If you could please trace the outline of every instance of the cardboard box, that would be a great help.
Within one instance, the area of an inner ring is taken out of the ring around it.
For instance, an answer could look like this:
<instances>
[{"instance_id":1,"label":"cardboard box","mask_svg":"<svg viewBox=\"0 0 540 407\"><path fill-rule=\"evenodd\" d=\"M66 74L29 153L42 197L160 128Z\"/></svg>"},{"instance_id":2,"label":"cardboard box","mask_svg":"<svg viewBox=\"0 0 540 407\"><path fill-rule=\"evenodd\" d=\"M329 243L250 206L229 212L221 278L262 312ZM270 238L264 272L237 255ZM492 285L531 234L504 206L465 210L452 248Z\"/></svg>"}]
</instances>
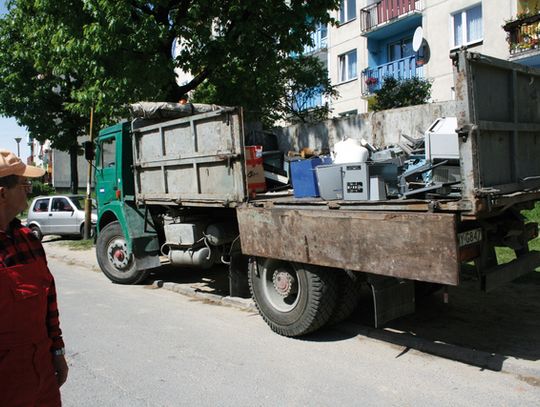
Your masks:
<instances>
[{"instance_id":1,"label":"cardboard box","mask_svg":"<svg viewBox=\"0 0 540 407\"><path fill-rule=\"evenodd\" d=\"M266 184L264 174L262 151L263 151L262 146L245 146L245 158L246 178L248 194L249 196L253 196L258 192L266 192Z\"/></svg>"}]
</instances>

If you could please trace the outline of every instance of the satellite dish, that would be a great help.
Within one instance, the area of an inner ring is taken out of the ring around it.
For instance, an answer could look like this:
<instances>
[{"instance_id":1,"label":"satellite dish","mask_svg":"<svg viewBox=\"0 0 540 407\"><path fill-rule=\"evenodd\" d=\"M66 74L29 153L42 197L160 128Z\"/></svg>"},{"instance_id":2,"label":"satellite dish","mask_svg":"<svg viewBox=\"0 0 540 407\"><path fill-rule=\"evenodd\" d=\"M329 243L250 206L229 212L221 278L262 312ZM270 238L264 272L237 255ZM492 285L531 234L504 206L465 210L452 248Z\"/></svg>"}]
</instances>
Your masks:
<instances>
[{"instance_id":1,"label":"satellite dish","mask_svg":"<svg viewBox=\"0 0 540 407\"><path fill-rule=\"evenodd\" d=\"M417 52L419 51L422 45L423 39L423 30L421 26L420 26L416 28L416 29L413 36L412 45L414 51Z\"/></svg>"}]
</instances>

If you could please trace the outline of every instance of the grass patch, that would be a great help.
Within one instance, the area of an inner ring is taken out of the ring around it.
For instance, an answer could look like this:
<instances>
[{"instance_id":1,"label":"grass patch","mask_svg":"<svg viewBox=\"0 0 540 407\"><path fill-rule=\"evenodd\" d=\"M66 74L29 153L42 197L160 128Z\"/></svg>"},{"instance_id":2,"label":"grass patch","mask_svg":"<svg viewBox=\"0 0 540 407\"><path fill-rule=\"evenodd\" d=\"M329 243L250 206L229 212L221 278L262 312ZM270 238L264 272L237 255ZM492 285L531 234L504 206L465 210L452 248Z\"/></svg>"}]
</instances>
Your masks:
<instances>
[{"instance_id":1,"label":"grass patch","mask_svg":"<svg viewBox=\"0 0 540 407\"><path fill-rule=\"evenodd\" d=\"M64 246L68 247L72 250L76 250L80 251L93 249L94 247L94 241L93 239L89 239L85 240L83 239L81 240L73 240L67 241L60 243Z\"/></svg>"},{"instance_id":2,"label":"grass patch","mask_svg":"<svg viewBox=\"0 0 540 407\"><path fill-rule=\"evenodd\" d=\"M505 247L496 247L496 252L498 264L502 264L510 262L516 258L514 251L512 249ZM528 222L533 222L540 223L540 202L536 202L535 207L530 210L525 210L521 212L525 217ZM528 242L529 244L529 250L535 250L540 251L540 236ZM540 273L540 267L535 270Z\"/></svg>"}]
</instances>

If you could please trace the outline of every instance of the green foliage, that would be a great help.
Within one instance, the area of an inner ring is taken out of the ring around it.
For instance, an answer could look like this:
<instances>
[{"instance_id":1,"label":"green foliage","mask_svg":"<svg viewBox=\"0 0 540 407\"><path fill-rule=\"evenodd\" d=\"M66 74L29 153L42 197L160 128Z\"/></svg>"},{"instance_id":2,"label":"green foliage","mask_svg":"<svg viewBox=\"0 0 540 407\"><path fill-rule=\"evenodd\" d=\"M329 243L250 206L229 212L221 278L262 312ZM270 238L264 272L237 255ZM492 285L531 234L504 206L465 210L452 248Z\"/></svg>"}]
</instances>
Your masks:
<instances>
[{"instance_id":1,"label":"green foliage","mask_svg":"<svg viewBox=\"0 0 540 407\"><path fill-rule=\"evenodd\" d=\"M374 106L375 108L377 101L377 96L375 95L371 95L366 99L368 104L368 111L373 111L375 110Z\"/></svg>"},{"instance_id":2,"label":"green foliage","mask_svg":"<svg viewBox=\"0 0 540 407\"><path fill-rule=\"evenodd\" d=\"M56 193L55 189L50 185L42 182L38 180L33 180L32 183L32 192L33 193L29 194L32 198L33 197L44 195L51 195Z\"/></svg>"},{"instance_id":3,"label":"green foliage","mask_svg":"<svg viewBox=\"0 0 540 407\"><path fill-rule=\"evenodd\" d=\"M380 90L376 91L376 101L373 106L374 111L410 106L427 103L430 97L431 91L431 83L426 79L415 77L408 79L403 79L399 80L393 77L386 77L382 85Z\"/></svg>"},{"instance_id":4,"label":"green foliage","mask_svg":"<svg viewBox=\"0 0 540 407\"><path fill-rule=\"evenodd\" d=\"M197 89L195 99L207 102L243 106L257 118L272 119L290 114L286 105L277 106L277 102L293 87L305 89L314 84L329 91L326 72L312 59L296 59L291 56L302 52L304 46L312 44L310 34L317 24L331 22L328 11L340 6L337 0L261 0L255 3L238 0L219 2L208 0L191 1L41 0L10 0L8 4L8 12L0 22L0 113L15 116L37 139L52 138L56 146L69 147L74 137L86 131L90 108L94 107L97 127L126 116L125 104L141 100L155 100L178 101L182 95ZM174 66L193 74L193 80L181 87L175 84ZM175 61L171 57L171 47L175 38L180 38L182 47Z\"/></svg>"},{"instance_id":5,"label":"green foliage","mask_svg":"<svg viewBox=\"0 0 540 407\"><path fill-rule=\"evenodd\" d=\"M497 247L496 251L498 263L501 264L508 263L516 258L514 251L512 249L505 247ZM525 217L527 222L531 222L540 223L540 202L536 202L535 207L530 210L525 210L521 212ZM535 250L540 251L540 236L528 242L529 244L529 250ZM536 271L540 273L540 268L537 268Z\"/></svg>"},{"instance_id":6,"label":"green foliage","mask_svg":"<svg viewBox=\"0 0 540 407\"><path fill-rule=\"evenodd\" d=\"M60 242L61 245L67 247L72 250L79 251L84 251L89 250L94 248L95 244L93 239L83 239L79 240L71 240Z\"/></svg>"}]
</instances>

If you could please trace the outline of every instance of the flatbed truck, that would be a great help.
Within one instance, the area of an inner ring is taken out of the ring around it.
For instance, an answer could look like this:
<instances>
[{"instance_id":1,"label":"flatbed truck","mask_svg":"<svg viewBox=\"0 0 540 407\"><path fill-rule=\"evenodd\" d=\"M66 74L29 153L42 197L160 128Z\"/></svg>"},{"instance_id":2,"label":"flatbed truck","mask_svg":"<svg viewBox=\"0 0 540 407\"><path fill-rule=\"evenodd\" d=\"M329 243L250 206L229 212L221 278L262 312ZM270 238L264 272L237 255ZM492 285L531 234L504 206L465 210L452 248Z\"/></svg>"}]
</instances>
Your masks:
<instances>
[{"instance_id":1,"label":"flatbed truck","mask_svg":"<svg viewBox=\"0 0 540 407\"><path fill-rule=\"evenodd\" d=\"M460 196L437 199L388 199L381 201L324 200L320 198L299 198L248 193L242 109L219 106L204 112L170 120L136 119L101 130L96 140L96 188L98 215L96 251L98 262L105 275L115 283L132 284L143 281L164 256L178 266L207 268L219 263L228 264L231 296L245 294L247 285L264 321L277 333L295 338L346 318L357 305L361 286L366 284L373 296L375 325L379 326L392 319L414 311L416 285L459 286L467 269L482 290L488 291L540 267L540 252L529 250L528 242L537 236L538 225L525 222L519 211L532 208L540 195L540 70L461 50L453 55L459 147ZM498 265L494 247L509 247L516 253L516 260Z\"/></svg>"}]
</instances>

